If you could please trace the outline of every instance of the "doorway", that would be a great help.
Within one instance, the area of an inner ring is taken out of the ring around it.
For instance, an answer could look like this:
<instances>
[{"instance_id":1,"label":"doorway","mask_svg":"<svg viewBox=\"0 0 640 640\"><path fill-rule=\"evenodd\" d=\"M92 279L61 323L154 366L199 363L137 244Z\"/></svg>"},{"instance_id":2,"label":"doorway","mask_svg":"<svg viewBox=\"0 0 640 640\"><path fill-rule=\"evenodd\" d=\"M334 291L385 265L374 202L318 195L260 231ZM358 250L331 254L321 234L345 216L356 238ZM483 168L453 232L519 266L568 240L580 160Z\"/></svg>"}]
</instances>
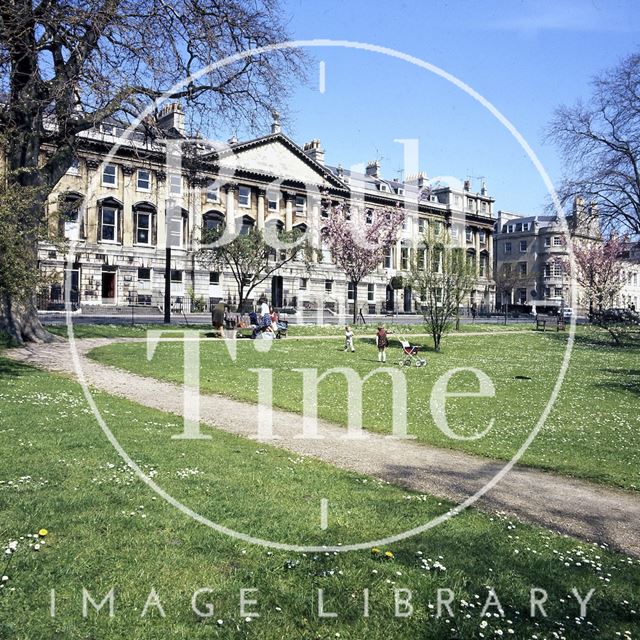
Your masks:
<instances>
[{"instance_id":1,"label":"doorway","mask_svg":"<svg viewBox=\"0 0 640 640\"><path fill-rule=\"evenodd\" d=\"M410 287L404 287L404 313L411 313L412 309L412 291Z\"/></svg>"},{"instance_id":2,"label":"doorway","mask_svg":"<svg viewBox=\"0 0 640 640\"><path fill-rule=\"evenodd\" d=\"M275 308L281 308L283 304L283 276L273 276L271 284L271 305Z\"/></svg>"},{"instance_id":3,"label":"doorway","mask_svg":"<svg viewBox=\"0 0 640 640\"><path fill-rule=\"evenodd\" d=\"M386 312L395 312L395 290L390 286L392 285L387 285L386 290Z\"/></svg>"},{"instance_id":4,"label":"doorway","mask_svg":"<svg viewBox=\"0 0 640 640\"><path fill-rule=\"evenodd\" d=\"M102 271L102 284L101 288L102 296L102 304L116 304L116 273L114 272Z\"/></svg>"}]
</instances>

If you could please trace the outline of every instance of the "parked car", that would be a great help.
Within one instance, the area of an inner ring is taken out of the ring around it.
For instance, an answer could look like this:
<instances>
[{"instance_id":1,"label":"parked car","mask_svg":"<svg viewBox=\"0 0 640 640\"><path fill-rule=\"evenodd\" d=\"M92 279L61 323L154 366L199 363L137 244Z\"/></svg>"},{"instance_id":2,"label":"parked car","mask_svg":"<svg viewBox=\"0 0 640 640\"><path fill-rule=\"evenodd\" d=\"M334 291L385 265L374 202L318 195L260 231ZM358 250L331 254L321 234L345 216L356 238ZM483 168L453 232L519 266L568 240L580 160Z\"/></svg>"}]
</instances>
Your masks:
<instances>
[{"instance_id":1,"label":"parked car","mask_svg":"<svg viewBox=\"0 0 640 640\"><path fill-rule=\"evenodd\" d=\"M568 307L564 307L563 310L563 319L566 321L570 321L573 316L573 312L572 308Z\"/></svg>"}]
</instances>

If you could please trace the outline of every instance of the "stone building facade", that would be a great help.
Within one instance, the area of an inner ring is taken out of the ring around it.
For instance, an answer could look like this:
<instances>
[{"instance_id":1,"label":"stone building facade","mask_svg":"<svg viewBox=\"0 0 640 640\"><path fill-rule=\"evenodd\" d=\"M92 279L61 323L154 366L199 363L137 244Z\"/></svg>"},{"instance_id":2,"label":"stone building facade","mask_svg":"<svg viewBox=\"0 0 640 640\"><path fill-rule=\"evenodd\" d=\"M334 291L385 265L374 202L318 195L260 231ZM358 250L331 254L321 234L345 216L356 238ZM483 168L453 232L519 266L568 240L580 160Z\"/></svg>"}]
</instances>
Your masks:
<instances>
[{"instance_id":1,"label":"stone building facade","mask_svg":"<svg viewBox=\"0 0 640 640\"><path fill-rule=\"evenodd\" d=\"M566 239L566 230L570 235L573 243L588 243L600 241L602 237L595 205L584 203L581 198L576 198L571 212L566 218L566 229L556 216L525 216L503 211L497 213L494 236L495 250L494 270L497 280L496 304L523 305L539 308L553 308L570 307L579 313L585 313L589 305L583 291L577 285L574 299L571 286L571 275L566 267L569 256ZM635 245L629 245L619 264L624 274L625 284L612 304L621 307L637 304L640 297L640 256Z\"/></svg>"},{"instance_id":2,"label":"stone building facade","mask_svg":"<svg viewBox=\"0 0 640 640\"><path fill-rule=\"evenodd\" d=\"M63 290L68 290L73 307L136 305L163 306L167 243L172 246L170 270L172 306L207 310L211 304L223 299L234 305L238 293L235 281L228 270L212 271L197 262L195 251L204 229L225 220L238 219L243 228L276 225L281 228L306 230L316 242L329 206L353 198L367 210L399 206L407 209L407 220L395 247L376 271L359 286L358 299L365 313L381 313L387 310L412 312L419 308L419 298L407 287L396 290L389 285L392 276L406 276L421 233L428 224L441 224L463 230L454 236L478 265L478 281L471 298L479 304L489 305L493 296L491 269L493 262L493 199L483 190L473 194L468 182L460 189L448 187L428 188L428 182L422 174L402 182L383 179L375 161L359 172L326 165L320 143L315 139L301 148L280 131L279 122L273 122L271 134L241 143L233 139L221 148L198 139L185 143L183 117L178 107L169 106L158 123L161 134L152 139L136 130L125 140L120 126L106 124L85 134L80 141L76 160L49 199L47 215L52 233L58 230L68 239L68 249L43 242L40 252L40 268L54 281L41 297L41 309L60 303ZM290 263L266 280L251 296L254 300L265 294L276 307L347 310L352 296L346 276L332 264L327 249L309 265L302 260Z\"/></svg>"}]
</instances>

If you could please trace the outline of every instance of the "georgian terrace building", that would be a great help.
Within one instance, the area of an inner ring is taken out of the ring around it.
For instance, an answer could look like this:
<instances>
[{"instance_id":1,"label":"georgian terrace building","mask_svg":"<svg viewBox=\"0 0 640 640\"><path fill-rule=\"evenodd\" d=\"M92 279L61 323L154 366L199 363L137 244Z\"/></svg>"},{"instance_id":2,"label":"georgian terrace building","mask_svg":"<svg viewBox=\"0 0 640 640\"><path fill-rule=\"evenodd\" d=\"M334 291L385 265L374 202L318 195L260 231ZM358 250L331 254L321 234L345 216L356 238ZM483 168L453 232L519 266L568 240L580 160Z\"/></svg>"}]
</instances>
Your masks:
<instances>
[{"instance_id":1,"label":"georgian terrace building","mask_svg":"<svg viewBox=\"0 0 640 640\"><path fill-rule=\"evenodd\" d=\"M236 283L229 270L212 271L197 262L195 252L203 229L241 216L242 230L274 224L283 229L320 230L331 206L355 196L370 217L377 208L404 206L408 217L395 247L375 272L359 286L358 299L365 313L381 313L390 309L408 313L419 309L420 302L405 281L399 290L389 286L393 276L406 276L420 236L428 224L450 226L454 237L476 263L479 278L469 301L489 305L494 293L490 270L493 260L493 200L483 187L480 193L472 193L468 180L461 189L443 187L426 190L428 180L421 174L401 182L382 178L377 162L370 163L362 173L326 165L318 139L300 147L282 133L276 119L269 135L242 142L232 139L222 152L192 139L179 164L167 166L167 158L184 139L184 118L178 106L169 105L156 123L160 135L152 139L138 130L123 140L124 129L117 124L104 124L82 136L75 161L49 199L47 215L51 231L59 230L69 241L69 250L43 242L40 251L40 267L51 283L40 297L40 308L61 308L63 287L68 285L73 308L138 304L162 308L165 288L165 248L169 240L172 246L170 270L172 305L189 307L189 301L196 299L201 310L222 299L233 305L237 297ZM353 294L344 274L332 264L327 248L309 266L303 259L288 263L253 292L253 300L265 294L274 306L346 311ZM167 219L167 202L180 211L179 219ZM450 222L464 220L463 226Z\"/></svg>"}]
</instances>

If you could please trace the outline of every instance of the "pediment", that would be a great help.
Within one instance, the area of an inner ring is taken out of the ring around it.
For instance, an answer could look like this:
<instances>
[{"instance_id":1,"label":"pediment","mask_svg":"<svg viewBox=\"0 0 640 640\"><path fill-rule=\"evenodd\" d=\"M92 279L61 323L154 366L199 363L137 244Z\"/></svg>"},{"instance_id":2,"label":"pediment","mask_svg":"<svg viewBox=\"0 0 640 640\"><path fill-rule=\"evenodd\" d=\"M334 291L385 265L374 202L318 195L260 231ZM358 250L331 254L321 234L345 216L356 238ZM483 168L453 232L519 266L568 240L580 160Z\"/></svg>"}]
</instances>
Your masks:
<instances>
[{"instance_id":1,"label":"pediment","mask_svg":"<svg viewBox=\"0 0 640 640\"><path fill-rule=\"evenodd\" d=\"M277 134L253 141L242 143L232 148L233 160L229 155L221 163L232 165L235 163L235 167L280 178L294 180L319 186L344 188L343 184L322 165L307 157L297 145L281 134Z\"/></svg>"}]
</instances>

